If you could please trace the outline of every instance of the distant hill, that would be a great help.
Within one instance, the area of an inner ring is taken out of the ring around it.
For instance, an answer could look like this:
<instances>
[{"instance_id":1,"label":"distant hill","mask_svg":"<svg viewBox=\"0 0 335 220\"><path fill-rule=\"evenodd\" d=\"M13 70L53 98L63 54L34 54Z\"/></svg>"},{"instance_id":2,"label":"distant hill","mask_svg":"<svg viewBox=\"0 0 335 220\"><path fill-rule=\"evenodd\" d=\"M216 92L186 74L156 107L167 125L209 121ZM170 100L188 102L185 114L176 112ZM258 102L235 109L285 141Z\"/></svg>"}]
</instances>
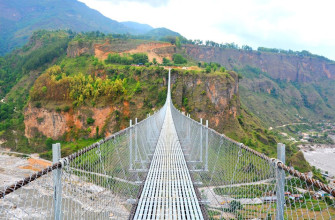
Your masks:
<instances>
[{"instance_id":1,"label":"distant hill","mask_svg":"<svg viewBox=\"0 0 335 220\"><path fill-rule=\"evenodd\" d=\"M128 28L131 29L133 34L141 34L141 35L145 34L150 31L154 29L154 28L147 24L143 24L135 22L129 21L125 21L127 22L119 22L124 25Z\"/></svg>"},{"instance_id":2,"label":"distant hill","mask_svg":"<svg viewBox=\"0 0 335 220\"><path fill-rule=\"evenodd\" d=\"M70 29L76 32L98 31L106 33L124 34L127 33L137 35L142 35L149 31L149 36L154 35L156 38L160 33L164 36L169 33L174 35L177 33L167 29L161 30L162 29L155 30L151 26L134 22L125 22L121 23L104 16L99 12L90 8L83 3L76 0L62 0L61 2L58 0L24 0L0 0L0 56L14 49L22 46L27 43L29 38L34 31L42 29L51 30Z\"/></svg>"},{"instance_id":3,"label":"distant hill","mask_svg":"<svg viewBox=\"0 0 335 220\"><path fill-rule=\"evenodd\" d=\"M179 36L177 37L182 36L179 33L172 31L166 28L158 28L154 29L146 33L145 35L148 36L152 37L153 39L157 39L162 37L171 36Z\"/></svg>"}]
</instances>

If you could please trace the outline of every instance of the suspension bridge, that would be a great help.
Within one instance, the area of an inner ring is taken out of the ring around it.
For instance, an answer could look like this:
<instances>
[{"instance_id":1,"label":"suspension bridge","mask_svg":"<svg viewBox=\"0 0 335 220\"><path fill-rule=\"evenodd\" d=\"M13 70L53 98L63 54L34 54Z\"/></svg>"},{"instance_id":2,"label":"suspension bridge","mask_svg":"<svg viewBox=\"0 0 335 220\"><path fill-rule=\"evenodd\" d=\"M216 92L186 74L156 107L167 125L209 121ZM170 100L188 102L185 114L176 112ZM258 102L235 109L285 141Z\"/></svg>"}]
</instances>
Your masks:
<instances>
[{"instance_id":1,"label":"suspension bridge","mask_svg":"<svg viewBox=\"0 0 335 220\"><path fill-rule=\"evenodd\" d=\"M292 168L285 165L285 146L278 143L278 158L270 158L209 128L207 120L204 126L201 118L199 122L192 119L189 114L179 111L173 106L170 89L171 79L169 70L168 89L166 103L161 109L140 122L136 118L134 124L130 121L129 127L75 153L69 156L61 158L59 144L53 144L53 165L30 175L11 185L0 188L0 219L166 219L335 219L335 209L334 205L335 189Z\"/></svg>"}]
</instances>

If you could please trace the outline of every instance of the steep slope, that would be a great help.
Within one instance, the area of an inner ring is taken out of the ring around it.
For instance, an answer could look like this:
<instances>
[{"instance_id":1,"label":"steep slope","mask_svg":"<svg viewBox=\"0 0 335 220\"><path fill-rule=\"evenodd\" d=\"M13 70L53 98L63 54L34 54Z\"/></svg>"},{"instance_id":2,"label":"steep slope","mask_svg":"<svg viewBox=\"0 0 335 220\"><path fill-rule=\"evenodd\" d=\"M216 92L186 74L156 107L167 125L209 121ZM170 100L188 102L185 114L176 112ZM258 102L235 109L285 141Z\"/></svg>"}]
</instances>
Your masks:
<instances>
[{"instance_id":1,"label":"steep slope","mask_svg":"<svg viewBox=\"0 0 335 220\"><path fill-rule=\"evenodd\" d=\"M240 89L241 99L244 105L262 120L268 126L279 125L291 122L297 122L302 120L303 118L316 121L327 119L335 120L335 98L333 95L335 92L335 63L325 58L302 53L294 54L290 54L256 51L232 49L191 45L186 45L184 48L186 54L196 60L201 60L207 62L217 62L223 65L227 68L239 72L243 78L240 81Z\"/></svg>"}]
</instances>

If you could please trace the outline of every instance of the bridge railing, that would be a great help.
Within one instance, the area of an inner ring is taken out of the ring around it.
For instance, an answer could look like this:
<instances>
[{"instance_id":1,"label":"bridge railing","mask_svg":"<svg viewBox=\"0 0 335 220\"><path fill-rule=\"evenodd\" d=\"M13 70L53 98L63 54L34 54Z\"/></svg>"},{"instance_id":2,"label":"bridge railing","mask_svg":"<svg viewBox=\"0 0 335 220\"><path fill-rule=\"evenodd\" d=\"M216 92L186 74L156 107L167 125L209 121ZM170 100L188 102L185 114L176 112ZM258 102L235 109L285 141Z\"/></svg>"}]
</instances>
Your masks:
<instances>
[{"instance_id":1,"label":"bridge railing","mask_svg":"<svg viewBox=\"0 0 335 220\"><path fill-rule=\"evenodd\" d=\"M166 104L162 109L138 123L136 119L129 127L71 155L60 159L56 158L52 166L31 175L11 185L0 188L0 219L104 219L108 218L115 219L127 219L132 209L132 203L138 197L151 161L152 156L163 122L166 110ZM59 150L59 144L53 145L55 156Z\"/></svg>"},{"instance_id":2,"label":"bridge railing","mask_svg":"<svg viewBox=\"0 0 335 220\"><path fill-rule=\"evenodd\" d=\"M204 123L198 122L190 118L188 114L181 112L171 105L173 118L189 169L191 173L195 187L197 187L201 195L201 202L206 204L207 212L210 217L222 219L328 219L335 218L335 202L334 198L335 194L335 190L328 186L295 170L283 164L284 159L280 160L271 158L229 138L213 130L208 127L208 122ZM283 146L279 145L279 154L283 155L282 151Z\"/></svg>"}]
</instances>

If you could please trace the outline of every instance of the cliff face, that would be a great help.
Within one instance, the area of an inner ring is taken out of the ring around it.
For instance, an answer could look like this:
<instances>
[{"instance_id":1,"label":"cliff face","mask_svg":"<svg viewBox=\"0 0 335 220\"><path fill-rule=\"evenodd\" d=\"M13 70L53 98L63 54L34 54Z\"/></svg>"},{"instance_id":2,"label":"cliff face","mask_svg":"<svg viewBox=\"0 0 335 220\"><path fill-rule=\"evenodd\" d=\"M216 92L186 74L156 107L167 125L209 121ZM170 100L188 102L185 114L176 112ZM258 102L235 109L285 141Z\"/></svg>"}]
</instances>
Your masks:
<instances>
[{"instance_id":1,"label":"cliff face","mask_svg":"<svg viewBox=\"0 0 335 220\"><path fill-rule=\"evenodd\" d=\"M231 69L248 65L251 66L256 67L265 72L272 78L288 81L307 82L317 81L323 79L328 79L335 80L335 64L321 58L315 57L301 57L294 55L253 51L249 51L211 47L188 45L184 47L186 53L194 59L197 60L201 60L207 62L217 62Z\"/></svg>"},{"instance_id":2,"label":"cliff face","mask_svg":"<svg viewBox=\"0 0 335 220\"><path fill-rule=\"evenodd\" d=\"M72 110L68 112L58 112L44 108L39 108L33 107L30 103L24 112L25 136L28 138L33 138L41 134L47 137L50 137L54 139L60 139L63 135L72 131L76 132L80 131L87 137L94 137L96 134L96 128L99 127L99 131L104 133L103 135L107 136L113 133L113 123L110 123L111 117L115 109L113 106L109 107L101 108L86 108L84 107L74 111ZM87 124L87 118L91 118L95 121L91 124Z\"/></svg>"},{"instance_id":3,"label":"cliff face","mask_svg":"<svg viewBox=\"0 0 335 220\"><path fill-rule=\"evenodd\" d=\"M240 97L243 104L252 112L260 118L263 123L268 126L279 125L294 122L300 122L302 117L311 121L330 120L335 119L335 98L333 95L335 91L335 63L321 57L311 56L311 57L286 54L230 49L192 45L184 46L185 53L194 59L206 62L217 62L229 69L233 69L239 72L243 77L240 81Z\"/></svg>"},{"instance_id":4,"label":"cliff face","mask_svg":"<svg viewBox=\"0 0 335 220\"><path fill-rule=\"evenodd\" d=\"M230 120L234 120L240 113L239 91L237 74L234 72L231 72L218 75L213 74L205 75L204 74L198 75L172 74L172 97L174 104L191 113L194 118L200 118L209 119L210 126L221 132L226 128L224 123Z\"/></svg>"},{"instance_id":5,"label":"cliff face","mask_svg":"<svg viewBox=\"0 0 335 220\"><path fill-rule=\"evenodd\" d=\"M84 54L89 55L94 55L94 48L92 43L86 42L81 43L77 42L70 42L67 49L67 56L73 58Z\"/></svg>"}]
</instances>

